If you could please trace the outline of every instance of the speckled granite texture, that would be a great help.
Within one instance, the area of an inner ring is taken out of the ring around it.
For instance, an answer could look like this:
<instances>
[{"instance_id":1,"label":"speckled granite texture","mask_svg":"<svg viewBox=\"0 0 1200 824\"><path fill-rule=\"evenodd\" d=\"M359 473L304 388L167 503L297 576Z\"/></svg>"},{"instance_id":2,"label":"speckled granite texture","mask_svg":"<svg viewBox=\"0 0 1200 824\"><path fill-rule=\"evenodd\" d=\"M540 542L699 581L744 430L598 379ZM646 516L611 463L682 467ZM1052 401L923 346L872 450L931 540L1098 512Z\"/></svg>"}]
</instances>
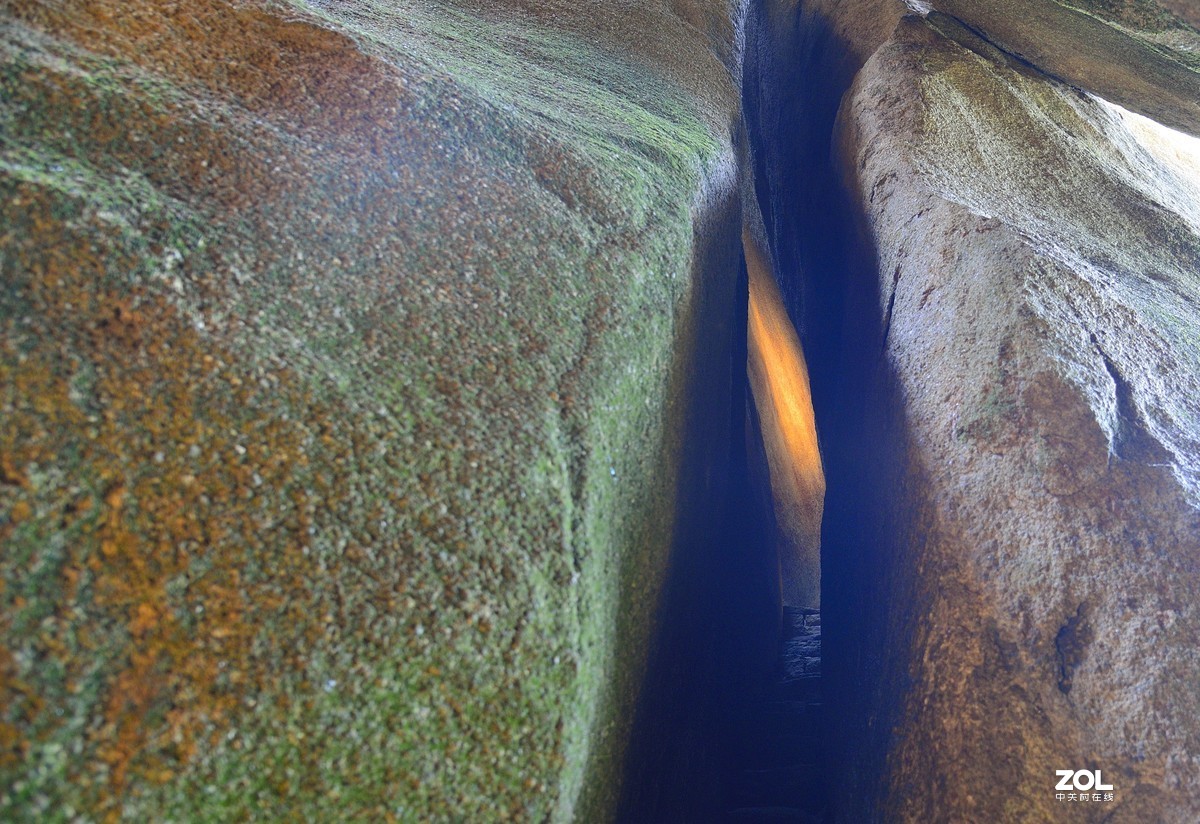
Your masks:
<instances>
[{"instance_id":1,"label":"speckled granite texture","mask_svg":"<svg viewBox=\"0 0 1200 824\"><path fill-rule=\"evenodd\" d=\"M730 4L510 4L69 0L0 4L0 791L0 818L8 820L558 820L603 818L609 805L673 523L685 394L698 354L728 353L729 333L709 326L711 307L731 304L737 258L712 268L696 238L738 231L731 137L737 117L735 7Z\"/></svg>"}]
</instances>

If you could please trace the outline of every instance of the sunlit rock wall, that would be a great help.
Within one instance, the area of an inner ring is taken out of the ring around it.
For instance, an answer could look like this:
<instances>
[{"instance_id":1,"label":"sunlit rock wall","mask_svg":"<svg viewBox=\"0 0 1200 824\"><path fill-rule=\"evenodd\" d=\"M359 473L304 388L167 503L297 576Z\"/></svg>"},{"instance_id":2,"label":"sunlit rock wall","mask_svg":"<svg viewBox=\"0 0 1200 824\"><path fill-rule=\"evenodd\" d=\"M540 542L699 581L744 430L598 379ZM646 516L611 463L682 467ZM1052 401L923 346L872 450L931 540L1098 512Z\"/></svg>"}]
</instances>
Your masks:
<instances>
[{"instance_id":1,"label":"sunlit rock wall","mask_svg":"<svg viewBox=\"0 0 1200 824\"><path fill-rule=\"evenodd\" d=\"M912 0L910 5L924 9L932 8L961 20L974 31L1019 59L1064 82L1098 93L1107 99L1178 129L1200 135L1200 6L1186 0L1009 0L983 3L966 0Z\"/></svg>"},{"instance_id":2,"label":"sunlit rock wall","mask_svg":"<svg viewBox=\"0 0 1200 824\"><path fill-rule=\"evenodd\" d=\"M765 456L775 516L775 548L779 572L780 603L794 607L819 609L821 604L820 541L825 485L808 372L804 352L781 295L762 230L761 220L748 220L743 235L748 278L748 376Z\"/></svg>"}]
</instances>

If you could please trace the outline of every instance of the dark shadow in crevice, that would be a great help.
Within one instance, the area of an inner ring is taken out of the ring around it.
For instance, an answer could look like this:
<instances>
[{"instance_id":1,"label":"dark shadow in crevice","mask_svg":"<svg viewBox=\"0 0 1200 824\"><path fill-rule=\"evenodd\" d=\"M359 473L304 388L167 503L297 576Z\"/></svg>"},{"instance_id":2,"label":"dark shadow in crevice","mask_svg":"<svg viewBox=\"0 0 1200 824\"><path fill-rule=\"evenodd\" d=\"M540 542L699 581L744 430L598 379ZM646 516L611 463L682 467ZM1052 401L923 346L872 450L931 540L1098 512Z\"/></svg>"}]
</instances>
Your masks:
<instances>
[{"instance_id":1,"label":"dark shadow in crevice","mask_svg":"<svg viewBox=\"0 0 1200 824\"><path fill-rule=\"evenodd\" d=\"M754 0L747 23L743 102L758 200L785 302L804 343L827 482L822 544L822 663L827 718L825 725L830 807L823 820L857 823L882 820L892 788L885 786L886 759L909 679L900 650L910 649L916 606L910 559L895 555L914 543L892 529L911 508L900 488L920 469L908 466L903 400L886 358L884 305L876 257L865 230L862 205L847 195L833 142L839 106L859 67L850 47L810 5L801 1L791 22L768 24L764 0ZM684 524L676 545L656 639L628 753L620 822L721 821L730 801L724 780L739 765L729 762L750 695L775 663L778 620L778 568L771 541L774 527L760 439L745 378L745 271L737 302L729 460L723 471L726 507L717 529L701 535L699 524Z\"/></svg>"},{"instance_id":2,"label":"dark shadow in crevice","mask_svg":"<svg viewBox=\"0 0 1200 824\"><path fill-rule=\"evenodd\" d=\"M822 662L827 716L825 749L830 758L827 773L834 821L859 823L878 820L889 789L883 784L891 731L908 678L894 650L904 647L905 624L892 619L896 594L906 592L904 559L889 557L889 547L905 545L888 531L898 502L894 493L905 474L903 404L886 362L883 337L886 326L875 254L862 230L862 206L847 195L834 141L839 108L860 67L849 44L836 35L833 25L801 0L791 25L769 31L763 2L756 2L747 29L747 56L743 101L753 154L757 195L785 299L802 339L808 364L827 484L822 539Z\"/></svg>"},{"instance_id":3,"label":"dark shadow in crevice","mask_svg":"<svg viewBox=\"0 0 1200 824\"><path fill-rule=\"evenodd\" d=\"M777 567L770 538L774 526L763 478L756 478L745 448L758 437L748 416L749 400L746 372L746 325L747 277L743 261L732 316L729 391L707 401L723 404L727 462L711 469L720 477L721 505L698 517L694 508L683 507L662 598L656 630L627 753L618 822L718 822L728 805L727 786L729 742L736 732L738 709L750 684L772 666L778 607ZM696 415L719 414L711 409L694 411ZM701 449L703 445L691 444L684 449Z\"/></svg>"}]
</instances>

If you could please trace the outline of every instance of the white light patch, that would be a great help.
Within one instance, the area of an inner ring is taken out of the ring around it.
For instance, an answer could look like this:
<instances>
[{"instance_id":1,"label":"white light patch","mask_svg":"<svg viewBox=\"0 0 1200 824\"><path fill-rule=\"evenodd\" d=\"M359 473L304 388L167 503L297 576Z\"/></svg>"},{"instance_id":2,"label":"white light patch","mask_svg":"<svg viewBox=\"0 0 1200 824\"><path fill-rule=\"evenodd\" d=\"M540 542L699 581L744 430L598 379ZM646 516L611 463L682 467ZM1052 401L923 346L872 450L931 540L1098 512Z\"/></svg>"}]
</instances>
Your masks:
<instances>
[{"instance_id":1,"label":"white light patch","mask_svg":"<svg viewBox=\"0 0 1200 824\"><path fill-rule=\"evenodd\" d=\"M1181 176L1186 178L1194 184L1200 185L1200 138L1167 127L1154 120L1123 108L1100 97L1093 95L1095 99L1119 117L1131 134L1144 149Z\"/></svg>"}]
</instances>

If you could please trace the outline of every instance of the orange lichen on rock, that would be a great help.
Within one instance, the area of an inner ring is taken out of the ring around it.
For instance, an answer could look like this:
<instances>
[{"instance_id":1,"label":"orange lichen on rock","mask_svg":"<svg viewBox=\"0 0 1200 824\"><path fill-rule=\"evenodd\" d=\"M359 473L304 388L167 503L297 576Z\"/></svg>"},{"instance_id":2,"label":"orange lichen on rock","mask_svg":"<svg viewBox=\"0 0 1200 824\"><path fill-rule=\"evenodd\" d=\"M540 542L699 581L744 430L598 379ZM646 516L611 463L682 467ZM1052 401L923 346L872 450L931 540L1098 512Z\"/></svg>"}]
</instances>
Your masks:
<instances>
[{"instance_id":1,"label":"orange lichen on rock","mask_svg":"<svg viewBox=\"0 0 1200 824\"><path fill-rule=\"evenodd\" d=\"M98 662L87 655L108 649L99 662L114 667L102 695L102 719L86 736L95 758L91 785L106 784L110 798L119 798L133 771L153 783L163 781L192 758L201 732L238 710L239 695L222 684L271 677L250 651L255 637L271 626L275 643L285 642L289 627L304 637L304 624L284 620L287 593L304 594L317 577L299 549L309 524L304 496L289 483L303 452L301 426L262 416L245 381L212 365L234 359L211 341L202 340L163 297L135 287L116 293L87 241L45 219L46 200L27 187L20 192L30 231L17 254L51 243L58 254L19 262L5 277L62 345L15 354L10 333L0 365L0 383L13 388L0 444L8 504L4 536L9 554L32 548L31 565L53 564L62 587L56 592L30 592L39 604L5 592L4 620L10 626L31 611L50 614L40 620L39 652L78 683ZM72 485L38 507L75 538L54 557L32 531L18 539L13 530L50 528L46 517L34 518L27 477L69 455ZM44 706L21 681L6 674L0 683L5 762L20 745L13 713L35 729ZM241 571L247 548L257 546L279 559L269 575L248 581ZM240 434L252 431L259 443L242 447ZM275 376L284 396L289 394L287 374ZM72 378L84 372L90 377L85 388ZM268 514L274 525L268 534L260 526ZM194 564L203 563L209 571L197 577Z\"/></svg>"},{"instance_id":2,"label":"orange lichen on rock","mask_svg":"<svg viewBox=\"0 0 1200 824\"><path fill-rule=\"evenodd\" d=\"M197 0L187 3L164 3L151 0L126 0L117 11L104 0L71 0L65 3L29 3L6 9L18 19L67 38L92 52L131 61L187 84L199 84L219 97L231 97L257 110L303 112L306 125L356 119L386 119L395 102L371 93L371 86L381 79L372 62L348 37L299 18L285 19L269 11L270 3Z\"/></svg>"},{"instance_id":3,"label":"orange lichen on rock","mask_svg":"<svg viewBox=\"0 0 1200 824\"><path fill-rule=\"evenodd\" d=\"M671 530L670 369L683 372L688 294L698 180L718 152L691 102L651 69L513 16L497 28L457 3L428 2L409 15L385 4L132 0L0 3L0 269L0 650L0 785L24 788L0 797L0 818L35 819L50 804L90 818L238 819L542 818L583 791L575 776L619 767L620 733L571 729L562 695L597 702L597 728L617 729L645 633ZM569 586L579 568L638 582L627 628L613 627L594 588ZM526 612L542 578L554 583L545 611ZM728 73L719 70L712 97L735 97ZM601 691L596 666L627 680ZM619 486L589 465L620 473Z\"/></svg>"}]
</instances>

